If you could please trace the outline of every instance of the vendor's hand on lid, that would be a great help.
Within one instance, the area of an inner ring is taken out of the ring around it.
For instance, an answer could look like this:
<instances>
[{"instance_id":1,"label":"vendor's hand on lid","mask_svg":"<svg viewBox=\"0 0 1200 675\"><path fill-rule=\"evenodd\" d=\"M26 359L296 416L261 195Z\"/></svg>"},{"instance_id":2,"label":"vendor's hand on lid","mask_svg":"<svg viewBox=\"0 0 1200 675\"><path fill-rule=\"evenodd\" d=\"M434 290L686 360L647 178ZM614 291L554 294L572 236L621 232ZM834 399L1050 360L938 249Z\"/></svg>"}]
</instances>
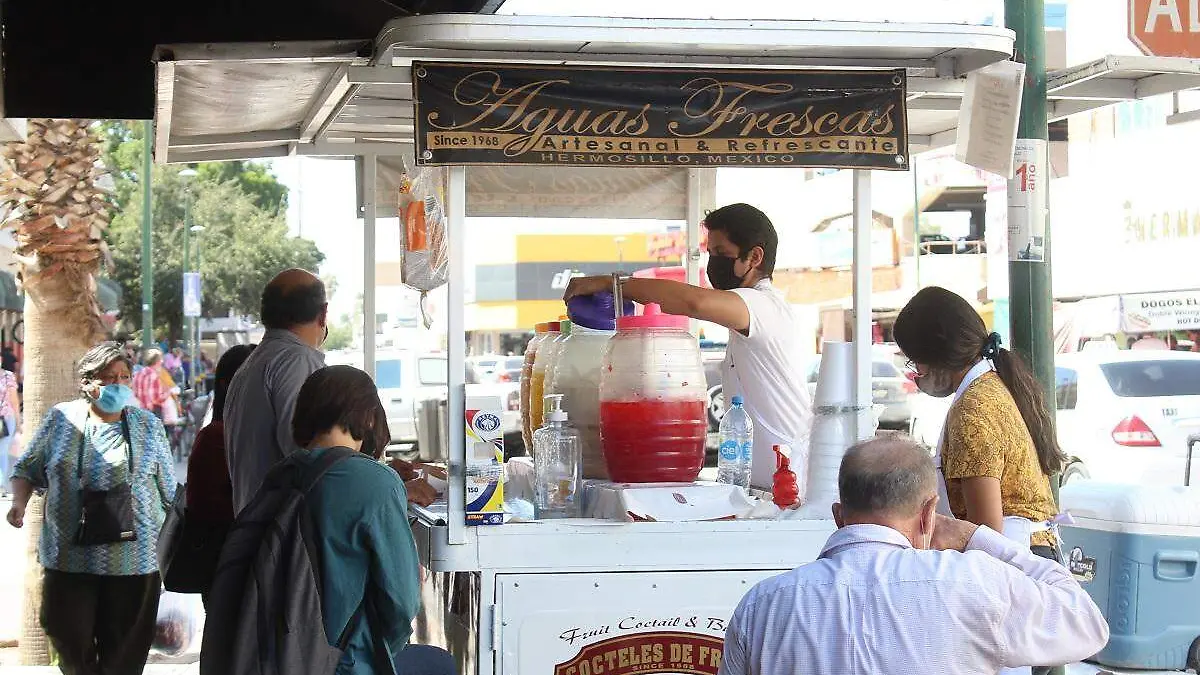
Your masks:
<instances>
[{"instance_id":1,"label":"vendor's hand on lid","mask_svg":"<svg viewBox=\"0 0 1200 675\"><path fill-rule=\"evenodd\" d=\"M578 277L571 279L565 292L563 299L566 301L578 296L587 296L606 291L611 291L613 286L613 277L609 275L599 276Z\"/></svg>"},{"instance_id":2,"label":"vendor's hand on lid","mask_svg":"<svg viewBox=\"0 0 1200 675\"><path fill-rule=\"evenodd\" d=\"M422 478L418 478L404 482L409 502L424 507L428 506L437 500L438 494L436 490L427 482Z\"/></svg>"}]
</instances>

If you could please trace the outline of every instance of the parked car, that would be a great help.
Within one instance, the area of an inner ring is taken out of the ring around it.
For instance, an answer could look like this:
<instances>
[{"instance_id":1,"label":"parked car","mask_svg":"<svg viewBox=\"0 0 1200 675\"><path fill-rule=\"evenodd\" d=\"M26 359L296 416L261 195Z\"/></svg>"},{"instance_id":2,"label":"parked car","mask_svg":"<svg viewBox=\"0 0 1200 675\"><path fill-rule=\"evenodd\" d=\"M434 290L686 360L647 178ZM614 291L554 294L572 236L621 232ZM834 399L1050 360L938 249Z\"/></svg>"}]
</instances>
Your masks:
<instances>
[{"instance_id":1,"label":"parked car","mask_svg":"<svg viewBox=\"0 0 1200 675\"><path fill-rule=\"evenodd\" d=\"M918 391L916 385L895 365L893 354L874 348L872 366L872 400L874 404L884 406L879 418L879 428L884 429L908 432L911 426L912 413L911 400ZM821 361L818 356L808 368L807 383L810 397L815 397L815 393Z\"/></svg>"},{"instance_id":2,"label":"parked car","mask_svg":"<svg viewBox=\"0 0 1200 675\"><path fill-rule=\"evenodd\" d=\"M1200 354L1179 352L1128 351L1103 350L1060 355L1056 360L1056 385L1055 398L1059 444L1073 461L1063 473L1063 482L1078 477L1089 477L1107 482L1136 483L1146 485L1183 485L1187 450L1187 437L1200 431ZM1193 476L1200 480L1200 470L1193 470Z\"/></svg>"},{"instance_id":3,"label":"parked car","mask_svg":"<svg viewBox=\"0 0 1200 675\"><path fill-rule=\"evenodd\" d=\"M376 357L375 378L381 400L386 410L393 443L417 443L416 412L421 400L444 396L447 379L447 361L445 356L421 354L411 350L380 350Z\"/></svg>"},{"instance_id":4,"label":"parked car","mask_svg":"<svg viewBox=\"0 0 1200 675\"><path fill-rule=\"evenodd\" d=\"M442 353L423 353L402 349L381 349L376 354L376 381L381 400L386 409L393 443L417 445L416 417L421 401L432 398L445 398L448 369L447 356ZM520 398L519 367L513 380L480 382L477 370L468 363L465 375L467 397L484 397L493 396L499 399L504 407L503 425L506 447L513 443L520 445ZM326 355L327 365L344 364L362 368L363 362L361 353L343 352L331 352ZM503 365L507 369L507 359L516 357L502 357Z\"/></svg>"},{"instance_id":5,"label":"parked car","mask_svg":"<svg viewBox=\"0 0 1200 675\"><path fill-rule=\"evenodd\" d=\"M1055 396L1057 439L1070 460L1061 477L1064 483L1080 478L1147 485L1184 485L1188 435L1200 432L1200 354L1166 351L1094 350L1057 355ZM937 399L921 395L915 405L914 436L931 447L936 446L951 398ZM1192 468L1192 485L1200 480L1200 468Z\"/></svg>"}]
</instances>

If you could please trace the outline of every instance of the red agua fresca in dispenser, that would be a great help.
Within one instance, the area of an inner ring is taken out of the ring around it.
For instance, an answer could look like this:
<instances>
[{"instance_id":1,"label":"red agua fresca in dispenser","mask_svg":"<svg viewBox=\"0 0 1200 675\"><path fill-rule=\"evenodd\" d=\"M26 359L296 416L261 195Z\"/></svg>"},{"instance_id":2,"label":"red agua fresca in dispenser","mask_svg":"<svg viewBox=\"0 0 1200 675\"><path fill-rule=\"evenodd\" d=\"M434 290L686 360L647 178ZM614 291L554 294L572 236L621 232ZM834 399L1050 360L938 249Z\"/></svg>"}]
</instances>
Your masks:
<instances>
[{"instance_id":1,"label":"red agua fresca in dispenser","mask_svg":"<svg viewBox=\"0 0 1200 675\"><path fill-rule=\"evenodd\" d=\"M641 316L624 316L617 319L617 333L610 340L604 352L601 372L600 417L602 444L610 479L620 483L693 482L703 466L707 425L706 412L706 383L698 342L688 331L687 317L662 314L658 305L650 304Z\"/></svg>"}]
</instances>

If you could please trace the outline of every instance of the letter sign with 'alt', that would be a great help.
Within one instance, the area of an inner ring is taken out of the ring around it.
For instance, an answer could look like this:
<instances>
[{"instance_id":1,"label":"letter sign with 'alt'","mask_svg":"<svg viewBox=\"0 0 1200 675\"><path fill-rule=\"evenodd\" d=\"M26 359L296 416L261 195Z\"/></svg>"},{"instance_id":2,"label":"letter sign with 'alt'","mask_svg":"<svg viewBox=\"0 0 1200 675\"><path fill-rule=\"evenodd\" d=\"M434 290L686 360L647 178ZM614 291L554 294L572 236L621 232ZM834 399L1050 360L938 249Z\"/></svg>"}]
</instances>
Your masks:
<instances>
[{"instance_id":1,"label":"letter sign with 'alt'","mask_svg":"<svg viewBox=\"0 0 1200 675\"><path fill-rule=\"evenodd\" d=\"M1154 56L1200 58L1200 0L1129 0L1129 38L1146 55Z\"/></svg>"}]
</instances>

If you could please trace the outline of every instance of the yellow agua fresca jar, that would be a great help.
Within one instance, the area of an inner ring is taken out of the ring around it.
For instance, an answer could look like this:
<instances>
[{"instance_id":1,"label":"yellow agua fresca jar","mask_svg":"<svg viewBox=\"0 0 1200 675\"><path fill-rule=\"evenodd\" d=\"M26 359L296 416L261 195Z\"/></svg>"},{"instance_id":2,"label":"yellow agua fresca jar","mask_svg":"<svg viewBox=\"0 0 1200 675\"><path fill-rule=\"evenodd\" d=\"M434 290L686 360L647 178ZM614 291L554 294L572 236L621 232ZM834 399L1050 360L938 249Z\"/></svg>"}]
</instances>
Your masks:
<instances>
[{"instance_id":1,"label":"yellow agua fresca jar","mask_svg":"<svg viewBox=\"0 0 1200 675\"><path fill-rule=\"evenodd\" d=\"M560 321L548 322L546 333L535 354L531 373L529 402L528 409L530 424L530 436L532 440L532 433L541 427L543 422L543 401L545 393L545 382L547 367L555 350L555 346L562 336ZM527 452L532 457L532 442L525 447Z\"/></svg>"},{"instance_id":2,"label":"yellow agua fresca jar","mask_svg":"<svg viewBox=\"0 0 1200 675\"><path fill-rule=\"evenodd\" d=\"M547 338L549 327L549 322L536 323L534 337L529 340L524 352L524 359L520 381L520 409L522 424L522 439L527 452L532 448L531 400L532 378L536 354L542 344Z\"/></svg>"}]
</instances>

